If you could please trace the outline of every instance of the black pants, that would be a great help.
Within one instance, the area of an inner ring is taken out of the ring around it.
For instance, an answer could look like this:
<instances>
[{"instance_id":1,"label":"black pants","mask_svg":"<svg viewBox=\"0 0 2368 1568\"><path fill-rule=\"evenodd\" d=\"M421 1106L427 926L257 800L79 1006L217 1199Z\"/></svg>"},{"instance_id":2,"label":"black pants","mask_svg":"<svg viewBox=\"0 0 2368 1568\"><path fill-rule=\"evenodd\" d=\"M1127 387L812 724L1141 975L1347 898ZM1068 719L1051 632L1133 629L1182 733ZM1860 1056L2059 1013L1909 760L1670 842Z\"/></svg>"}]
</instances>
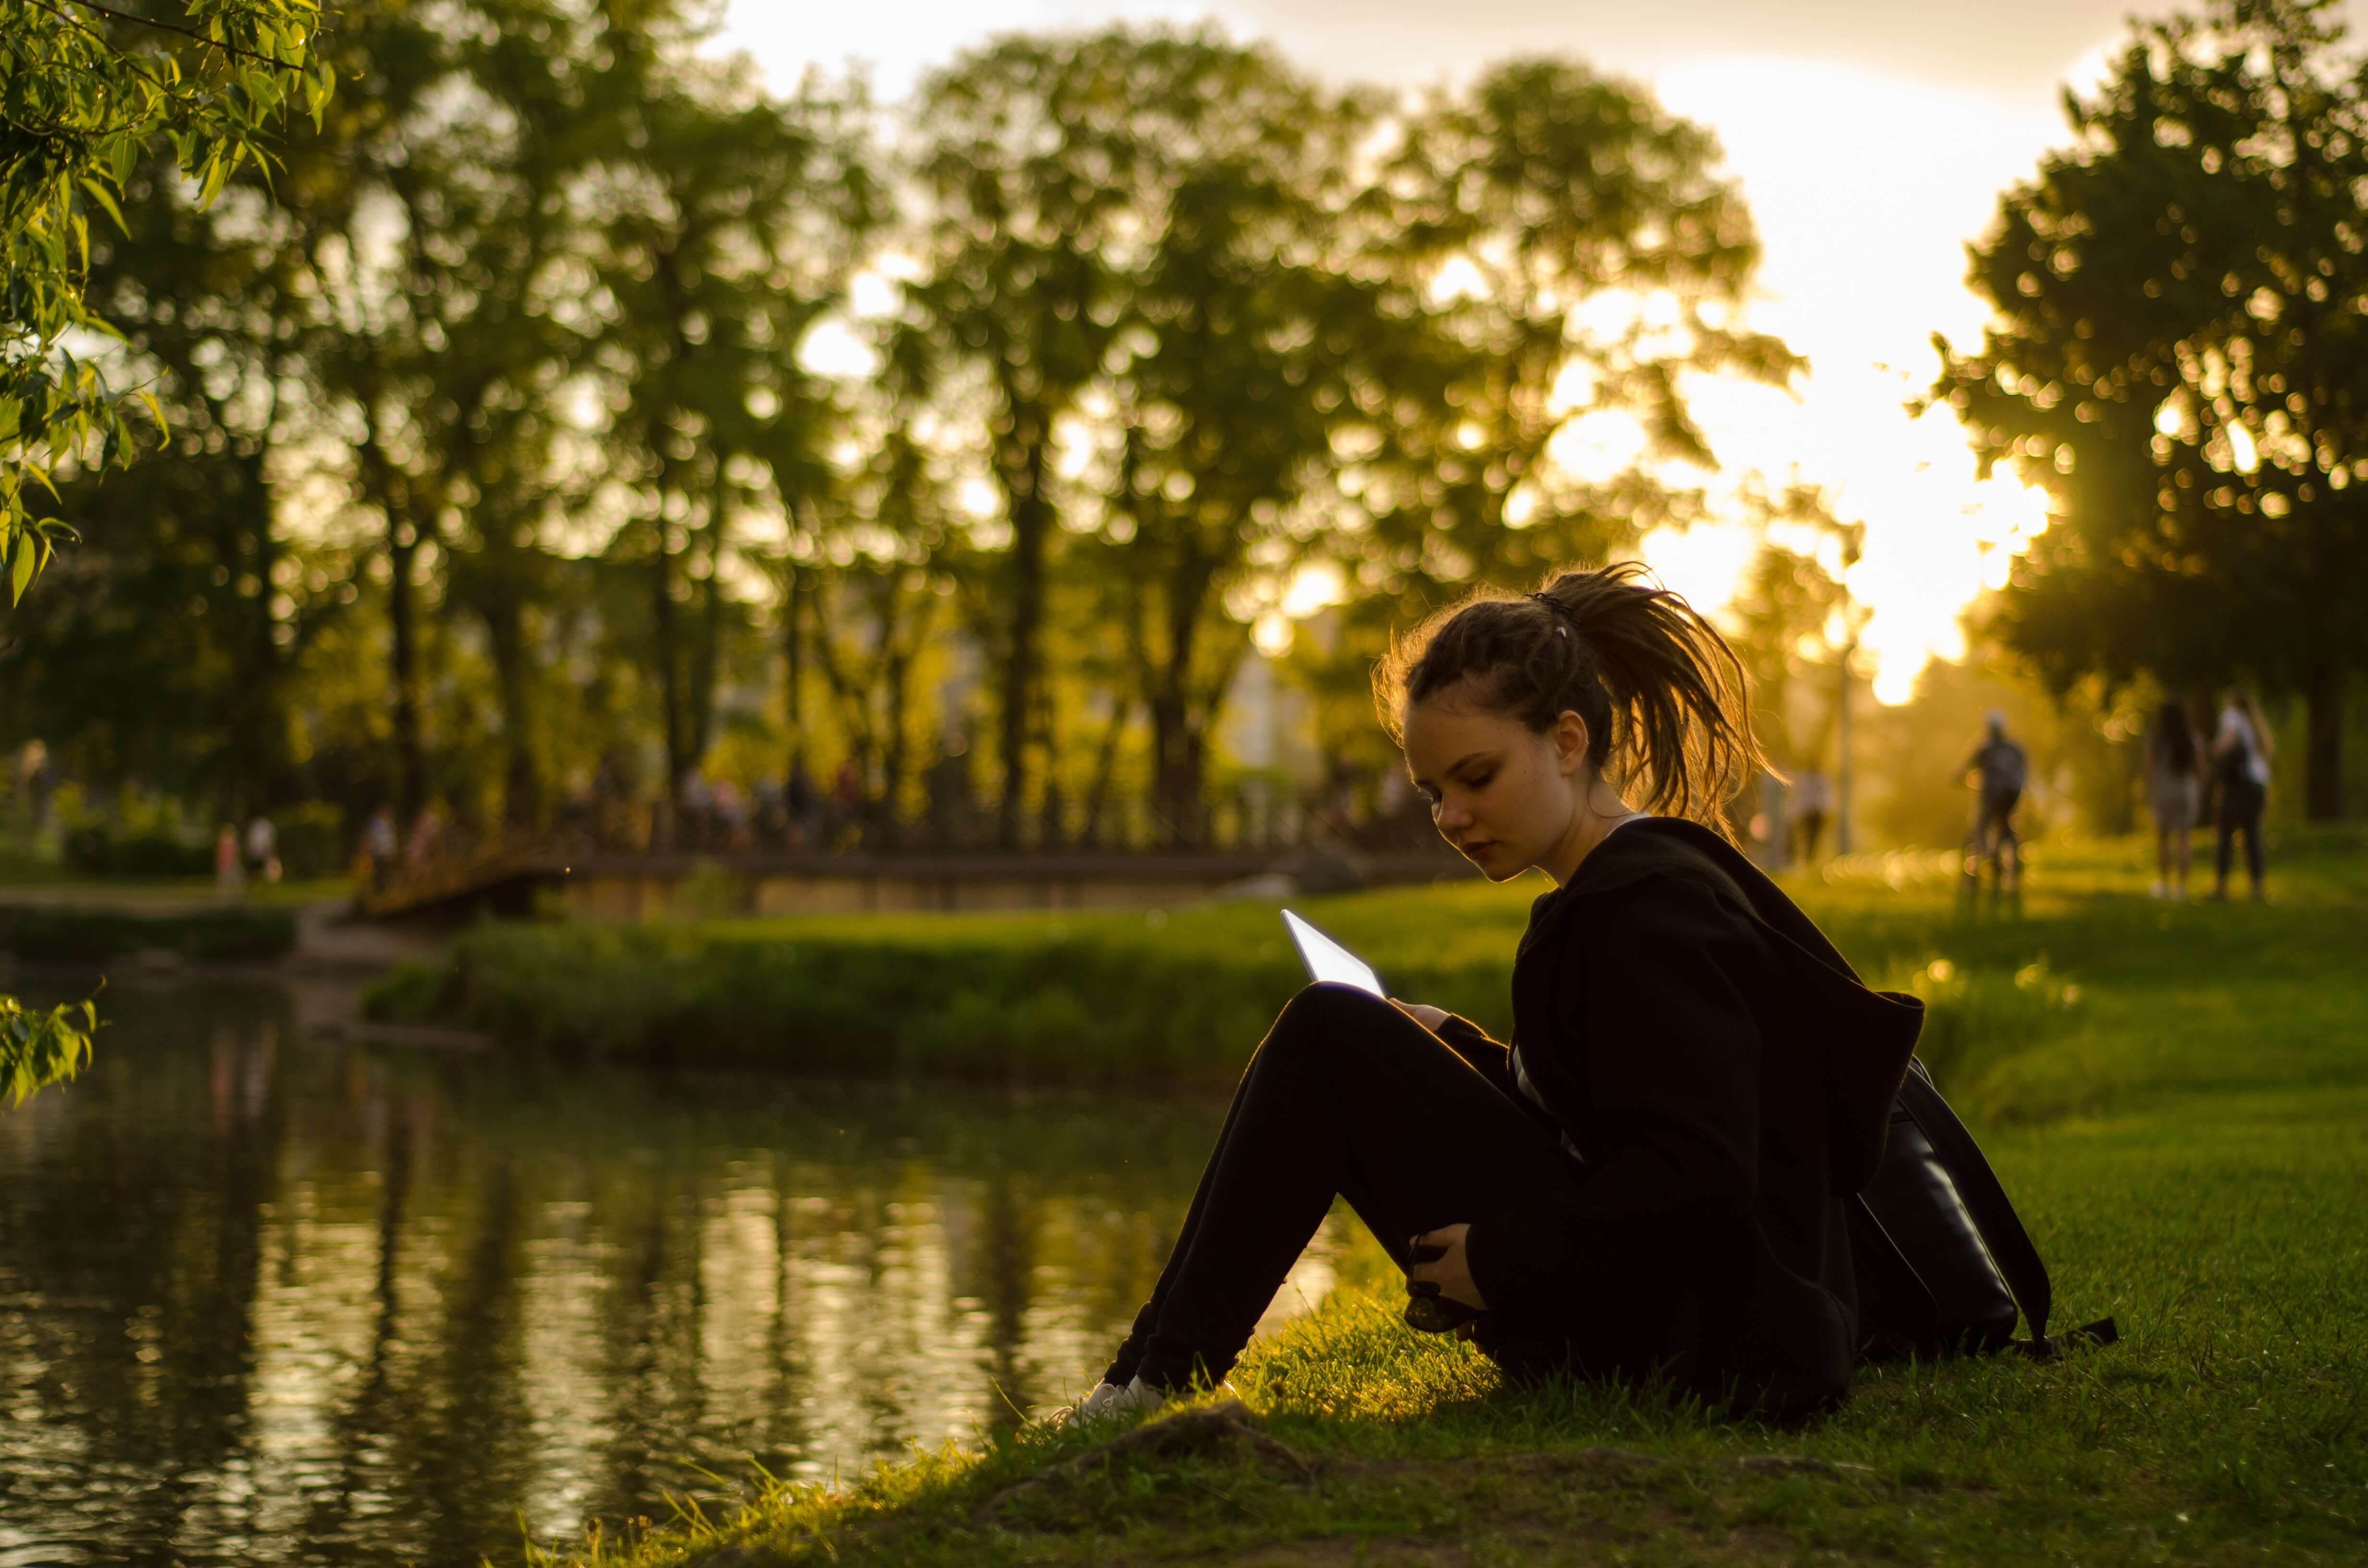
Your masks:
<instances>
[{"instance_id":1,"label":"black pants","mask_svg":"<svg viewBox=\"0 0 2368 1568\"><path fill-rule=\"evenodd\" d=\"M2266 790L2248 777L2225 780L2220 790L2216 861L2216 881L2224 892L2231 871L2235 836L2241 831L2245 840L2247 865L2254 892L2260 892L2264 878L2264 859L2260 837L2262 818L2266 802Z\"/></svg>"},{"instance_id":2,"label":"black pants","mask_svg":"<svg viewBox=\"0 0 2368 1568\"><path fill-rule=\"evenodd\" d=\"M1344 1196L1403 1269L1411 1235L1450 1224L1478 1221L1524 1198L1577 1185L1580 1169L1540 1120L1435 1036L1389 1004L1347 986L1316 983L1303 990L1280 1016L1245 1073L1164 1273L1105 1378L1121 1385L1136 1375L1163 1390L1224 1376L1247 1344L1258 1320L1338 1196Z\"/></svg>"}]
</instances>

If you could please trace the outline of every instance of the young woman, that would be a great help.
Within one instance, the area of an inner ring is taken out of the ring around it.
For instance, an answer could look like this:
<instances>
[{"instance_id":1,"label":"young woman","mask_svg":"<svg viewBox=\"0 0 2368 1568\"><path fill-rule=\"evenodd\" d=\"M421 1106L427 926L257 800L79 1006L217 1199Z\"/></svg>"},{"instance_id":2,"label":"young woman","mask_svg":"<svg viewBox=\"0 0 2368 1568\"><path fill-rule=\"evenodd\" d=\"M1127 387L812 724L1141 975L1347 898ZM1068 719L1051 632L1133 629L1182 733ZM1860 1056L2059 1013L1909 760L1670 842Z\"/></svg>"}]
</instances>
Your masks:
<instances>
[{"instance_id":1,"label":"young woman","mask_svg":"<svg viewBox=\"0 0 2368 1568\"><path fill-rule=\"evenodd\" d=\"M2274 742L2261 710L2249 692L2235 687L2227 692L2212 746L2219 797L2214 900L2226 900L2236 837L2242 833L2253 899L2264 899L2265 867L2260 834L2270 780Z\"/></svg>"},{"instance_id":2,"label":"young woman","mask_svg":"<svg viewBox=\"0 0 2368 1568\"><path fill-rule=\"evenodd\" d=\"M1377 672L1376 699L1442 835L1494 881L1539 868L1557 885L1536 903L1514 959L1510 1047L1452 1015L1329 984L1309 985L1285 1007L1247 1070L1163 1276L1080 1417L1150 1408L1199 1380L1221 1380L1337 1195L1345 1197L1407 1274L1435 1324L1467 1316L1462 1330L1517 1379L1547 1374L1668 1382L1716 1407L1789 1420L1834 1405L1847 1394L1856 1338L1851 1247L1842 1200L1872 1175L1921 1017L1919 1004L1867 991L1809 921L1707 823L1759 763L1735 654L1683 601L1625 566L1560 575L1537 595L1481 597L1432 619Z\"/></svg>"},{"instance_id":3,"label":"young woman","mask_svg":"<svg viewBox=\"0 0 2368 1568\"><path fill-rule=\"evenodd\" d=\"M2203 755L2184 701L2172 698L2162 704L2146 742L2145 756L2146 788L2157 834L2158 877L2153 888L2154 897L2186 900L2192 849L2192 831L2200 817L2204 773Z\"/></svg>"}]
</instances>

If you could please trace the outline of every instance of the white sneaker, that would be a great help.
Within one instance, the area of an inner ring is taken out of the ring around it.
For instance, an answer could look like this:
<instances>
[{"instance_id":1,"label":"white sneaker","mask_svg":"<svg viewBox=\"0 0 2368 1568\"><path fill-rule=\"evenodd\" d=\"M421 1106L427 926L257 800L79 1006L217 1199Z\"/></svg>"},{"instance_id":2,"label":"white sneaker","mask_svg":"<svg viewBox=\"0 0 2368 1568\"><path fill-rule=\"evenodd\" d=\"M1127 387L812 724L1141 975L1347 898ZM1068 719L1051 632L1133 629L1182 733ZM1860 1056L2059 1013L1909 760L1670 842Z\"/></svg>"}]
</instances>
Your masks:
<instances>
[{"instance_id":1,"label":"white sneaker","mask_svg":"<svg viewBox=\"0 0 2368 1568\"><path fill-rule=\"evenodd\" d=\"M1124 1387L1102 1381L1081 1403L1055 1415L1056 1424L1064 1427L1096 1424L1151 1414L1167 1403L1167 1394L1135 1378Z\"/></svg>"}]
</instances>

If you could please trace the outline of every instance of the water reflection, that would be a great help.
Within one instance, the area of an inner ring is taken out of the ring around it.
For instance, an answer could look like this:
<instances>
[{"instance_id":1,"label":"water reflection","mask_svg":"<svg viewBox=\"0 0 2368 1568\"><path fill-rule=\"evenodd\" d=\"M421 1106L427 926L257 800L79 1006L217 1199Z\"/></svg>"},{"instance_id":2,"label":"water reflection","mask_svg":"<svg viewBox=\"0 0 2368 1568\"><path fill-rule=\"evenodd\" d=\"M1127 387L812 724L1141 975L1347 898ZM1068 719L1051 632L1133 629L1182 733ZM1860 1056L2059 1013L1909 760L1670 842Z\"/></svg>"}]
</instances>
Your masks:
<instances>
[{"instance_id":1,"label":"water reflection","mask_svg":"<svg viewBox=\"0 0 2368 1568\"><path fill-rule=\"evenodd\" d=\"M519 1520L541 1540L573 1535L587 1519L664 1514L663 1494L722 1494L753 1460L776 1474L826 1480L915 1442L962 1439L1089 1380L1154 1278L1222 1108L1212 1104L903 1092L771 1078L671 1076L370 1050L307 1033L284 994L199 986L110 996L115 1025L84 1083L0 1116L0 1568L48 1562L467 1562L517 1553ZM1328 1284L1320 1244L1276 1305L1286 1313Z\"/></svg>"}]
</instances>

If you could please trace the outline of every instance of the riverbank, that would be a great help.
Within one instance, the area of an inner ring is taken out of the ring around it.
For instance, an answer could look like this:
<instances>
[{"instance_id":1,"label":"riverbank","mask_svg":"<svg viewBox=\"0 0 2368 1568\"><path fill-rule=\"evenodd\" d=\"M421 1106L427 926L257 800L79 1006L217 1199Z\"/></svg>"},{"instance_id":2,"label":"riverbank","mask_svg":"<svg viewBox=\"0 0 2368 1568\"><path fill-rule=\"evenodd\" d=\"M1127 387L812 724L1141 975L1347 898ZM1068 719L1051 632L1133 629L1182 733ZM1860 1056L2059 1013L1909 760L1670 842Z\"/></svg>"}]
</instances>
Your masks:
<instances>
[{"instance_id":1,"label":"riverbank","mask_svg":"<svg viewBox=\"0 0 2368 1568\"><path fill-rule=\"evenodd\" d=\"M405 964L371 987L365 1011L381 1022L467 1028L519 1046L592 1059L1019 1083L1229 1086L1274 1014L1305 978L1271 903L1236 900L1162 910L1043 915L690 920L624 926L566 922L480 924L459 933L435 959ZM2226 911L2148 902L2136 844L2074 845L2043 853L2019 904L1965 903L1944 856L1863 857L1793 888L1873 983L1918 993L1931 1007L1921 1054L1948 1083L1961 1058L2068 1027L2081 994L2064 965L2092 951L2152 951L2219 937ZM1508 1030L1510 954L1543 881L1532 876L1501 889L1474 882L1301 901L1296 907L1371 960L1395 994L1447 1007L1501 1035ZM2351 838L2325 835L2283 846L2279 903L2257 913L2270 929L2366 893L2353 881L2368 851ZM2227 940L2261 941L2227 926Z\"/></svg>"},{"instance_id":2,"label":"riverbank","mask_svg":"<svg viewBox=\"0 0 2368 1568\"><path fill-rule=\"evenodd\" d=\"M237 898L224 899L207 880L148 881L54 876L28 882L0 882L0 963L202 971L245 978L339 978L359 985L381 978L403 964L427 961L440 950L439 937L429 929L355 919L351 884L341 880L252 885Z\"/></svg>"},{"instance_id":3,"label":"riverbank","mask_svg":"<svg viewBox=\"0 0 2368 1568\"><path fill-rule=\"evenodd\" d=\"M1798 1434L1708 1423L1660 1404L1583 1390L1510 1391L1468 1349L1416 1336L1396 1323L1397 1285L1370 1245L1342 1262L1340 1288L1317 1313L1255 1347L1233 1380L1264 1443L1226 1426L1076 1469L1092 1440L1031 1428L890 1466L845 1488L778 1489L743 1515L588 1546L579 1562L1124 1562L1180 1556L1262 1562L1645 1561L2353 1562L2368 1551L2368 1344L2358 1331L2368 1263L2358 1216L2368 1163L2368 855L2356 836L2285 843L2277 904L2176 907L2148 901L2136 846L2104 846L2043 858L2021 910L1960 906L1951 884L1917 862L1866 862L1803 900L1871 972L1918 976L1938 999L1951 1096L1968 1110L2054 1271L2061 1322L2116 1314L2124 1342L2045 1365L2015 1359L1869 1370L1849 1409ZM1356 899L1319 916L1382 961L1407 910ZM1446 960L1520 911L1457 903Z\"/></svg>"}]
</instances>

